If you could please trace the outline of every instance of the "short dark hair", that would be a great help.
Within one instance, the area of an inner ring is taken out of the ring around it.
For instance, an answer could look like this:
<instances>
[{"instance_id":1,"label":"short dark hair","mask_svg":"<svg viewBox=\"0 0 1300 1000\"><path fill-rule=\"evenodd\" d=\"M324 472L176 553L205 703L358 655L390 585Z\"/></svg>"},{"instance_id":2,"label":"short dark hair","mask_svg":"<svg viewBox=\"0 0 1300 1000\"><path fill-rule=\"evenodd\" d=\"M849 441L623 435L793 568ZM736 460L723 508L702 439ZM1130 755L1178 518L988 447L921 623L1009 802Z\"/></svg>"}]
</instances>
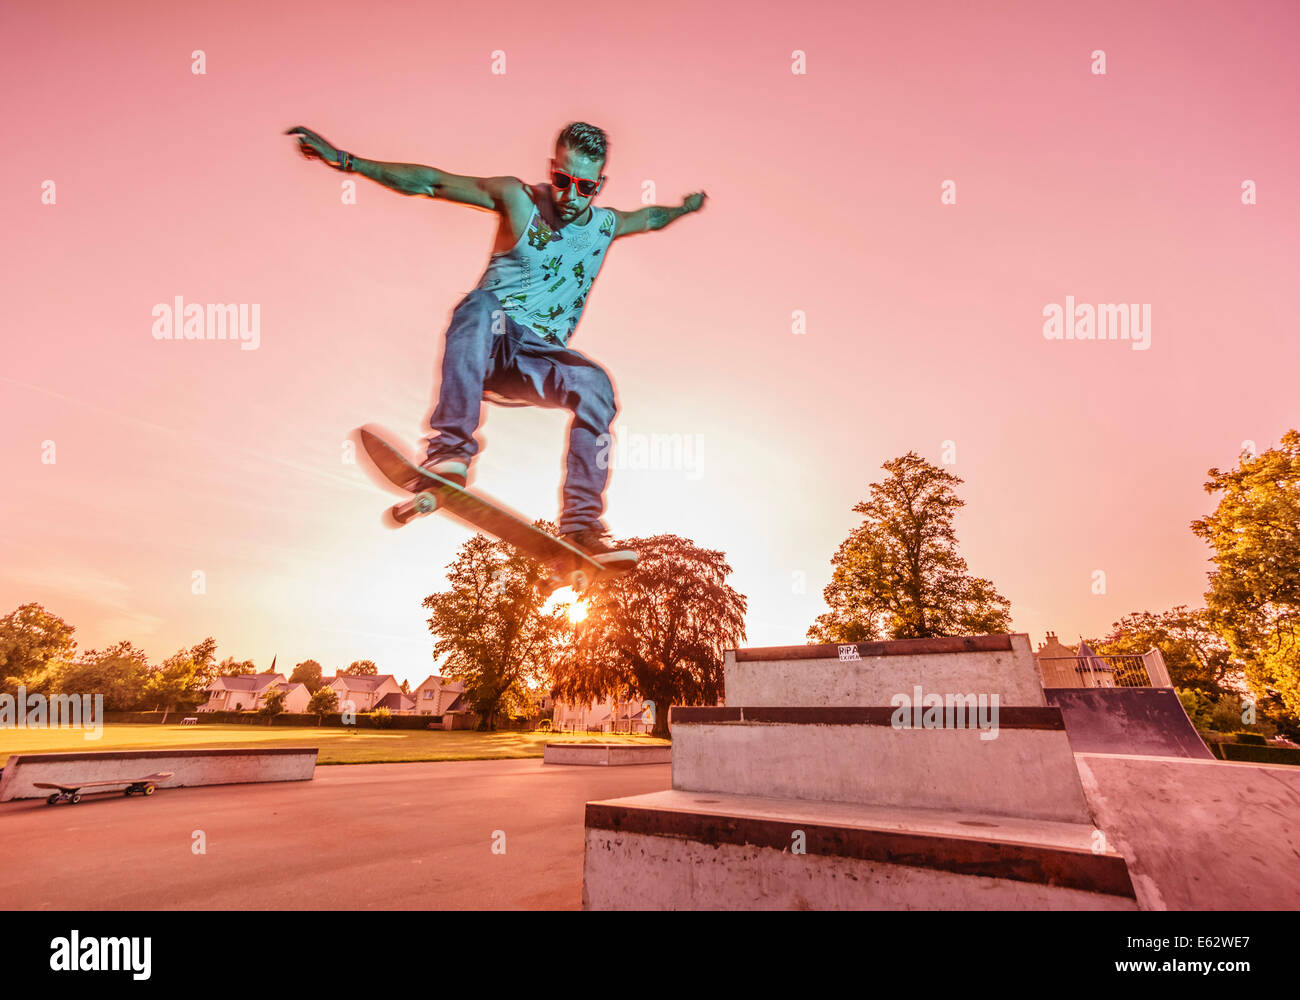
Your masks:
<instances>
[{"instance_id":1,"label":"short dark hair","mask_svg":"<svg viewBox=\"0 0 1300 1000\"><path fill-rule=\"evenodd\" d=\"M608 141L607 135L602 129L584 122L572 122L561 131L556 142L557 147L566 146L573 150L603 163L607 159Z\"/></svg>"}]
</instances>

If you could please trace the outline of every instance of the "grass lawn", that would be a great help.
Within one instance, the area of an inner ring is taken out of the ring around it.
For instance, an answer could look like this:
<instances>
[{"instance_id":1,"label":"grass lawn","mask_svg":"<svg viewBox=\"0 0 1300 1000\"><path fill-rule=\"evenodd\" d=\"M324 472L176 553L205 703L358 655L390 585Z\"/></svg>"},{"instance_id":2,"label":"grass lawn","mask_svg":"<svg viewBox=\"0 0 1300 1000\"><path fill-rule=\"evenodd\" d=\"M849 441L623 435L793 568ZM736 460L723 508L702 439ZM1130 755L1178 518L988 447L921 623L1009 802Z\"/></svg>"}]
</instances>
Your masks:
<instances>
[{"instance_id":1,"label":"grass lawn","mask_svg":"<svg viewBox=\"0 0 1300 1000\"><path fill-rule=\"evenodd\" d=\"M500 732L350 729L338 727L305 727L205 724L190 726L147 724L106 724L99 739L86 740L82 731L66 729L0 729L0 762L15 753L72 752L173 748L234 748L250 746L313 746L319 749L318 764L337 764L521 758L541 758L545 743L619 742L645 745L666 744L665 740L645 736L519 732Z\"/></svg>"}]
</instances>

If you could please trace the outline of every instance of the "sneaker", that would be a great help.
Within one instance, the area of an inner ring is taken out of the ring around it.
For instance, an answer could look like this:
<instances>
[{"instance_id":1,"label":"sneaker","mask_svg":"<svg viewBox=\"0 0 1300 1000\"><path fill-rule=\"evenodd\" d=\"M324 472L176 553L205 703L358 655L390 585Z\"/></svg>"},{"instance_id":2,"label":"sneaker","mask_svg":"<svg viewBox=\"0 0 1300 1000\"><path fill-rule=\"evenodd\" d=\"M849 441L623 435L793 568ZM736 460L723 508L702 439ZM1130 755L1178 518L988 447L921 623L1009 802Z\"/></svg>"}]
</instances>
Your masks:
<instances>
[{"instance_id":1,"label":"sneaker","mask_svg":"<svg viewBox=\"0 0 1300 1000\"><path fill-rule=\"evenodd\" d=\"M560 534L559 538L590 556L597 562L608 569L615 571L626 571L632 569L640 558L636 550L615 548L611 543L612 539L607 531L595 528L590 528Z\"/></svg>"},{"instance_id":2,"label":"sneaker","mask_svg":"<svg viewBox=\"0 0 1300 1000\"><path fill-rule=\"evenodd\" d=\"M465 487L467 483L468 463L461 459L451 458L444 459L429 459L420 466L427 471L461 487Z\"/></svg>"}]
</instances>

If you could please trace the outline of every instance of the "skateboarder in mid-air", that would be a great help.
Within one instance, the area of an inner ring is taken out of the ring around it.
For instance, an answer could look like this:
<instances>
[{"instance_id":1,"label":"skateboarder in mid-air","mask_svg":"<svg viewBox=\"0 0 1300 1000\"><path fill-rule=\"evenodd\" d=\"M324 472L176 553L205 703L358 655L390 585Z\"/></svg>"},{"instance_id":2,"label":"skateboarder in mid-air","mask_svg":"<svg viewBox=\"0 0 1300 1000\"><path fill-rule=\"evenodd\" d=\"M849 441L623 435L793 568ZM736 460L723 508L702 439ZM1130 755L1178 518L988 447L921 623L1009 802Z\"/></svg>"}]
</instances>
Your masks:
<instances>
[{"instance_id":1,"label":"skateboarder in mid-air","mask_svg":"<svg viewBox=\"0 0 1300 1000\"><path fill-rule=\"evenodd\" d=\"M602 129L576 121L559 133L547 182L530 185L513 176L481 177L459 176L428 166L367 160L338 149L305 127L292 128L304 157L319 158L342 172L356 172L401 193L458 202L498 213L499 224L492 255L477 285L456 306L447 332L438 402L432 416L425 469L463 487L478 446L475 437L483 399L507 405L562 407L572 412L559 537L609 567L635 564L637 553L613 548L601 519L607 470L597 456L617 409L612 384L602 367L568 346L612 239L663 228L681 215L700 210L707 196L702 192L688 195L678 207L647 206L635 211L620 211L592 205L606 180L607 138Z\"/></svg>"}]
</instances>

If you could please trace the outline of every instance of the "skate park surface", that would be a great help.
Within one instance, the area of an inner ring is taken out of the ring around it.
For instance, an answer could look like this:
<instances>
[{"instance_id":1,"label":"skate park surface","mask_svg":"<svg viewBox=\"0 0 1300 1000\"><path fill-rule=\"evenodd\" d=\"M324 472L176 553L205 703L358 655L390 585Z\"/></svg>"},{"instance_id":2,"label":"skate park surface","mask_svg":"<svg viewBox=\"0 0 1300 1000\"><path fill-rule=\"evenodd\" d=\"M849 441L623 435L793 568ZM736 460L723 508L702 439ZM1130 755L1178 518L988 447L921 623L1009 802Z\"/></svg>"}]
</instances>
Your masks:
<instances>
[{"instance_id":1,"label":"skate park surface","mask_svg":"<svg viewBox=\"0 0 1300 1000\"><path fill-rule=\"evenodd\" d=\"M121 796L89 797L77 805L48 806L41 800L13 801L0 806L0 836L6 862L0 866L0 896L8 909L91 910L188 909L382 910L389 909L579 909L581 893L584 811L587 800L666 789L670 783L670 764L617 767L558 767L536 759L357 765L318 767L313 781L162 789L146 800ZM206 854L191 850L199 830L205 839ZM498 830L504 835L504 853L492 853Z\"/></svg>"},{"instance_id":2,"label":"skate park surface","mask_svg":"<svg viewBox=\"0 0 1300 1000\"><path fill-rule=\"evenodd\" d=\"M73 806L48 806L34 799L0 805L0 833L7 863L0 867L0 895L11 909L95 910L180 909L578 909L581 904L586 803L671 789L670 764L615 768L557 766L531 760L320 766L313 781L163 789L146 801L110 795ZM1074 752L1087 803L1110 848L1125 856L1139 909L1300 909L1300 768L1190 758ZM496 830L505 835L505 853L492 853ZM191 850L201 831L207 853Z\"/></svg>"},{"instance_id":3,"label":"skate park surface","mask_svg":"<svg viewBox=\"0 0 1300 1000\"><path fill-rule=\"evenodd\" d=\"M1300 910L1300 767L1237 763L1177 757L1075 753L1081 780L1097 826L1127 861L1139 907L1148 910Z\"/></svg>"}]
</instances>

